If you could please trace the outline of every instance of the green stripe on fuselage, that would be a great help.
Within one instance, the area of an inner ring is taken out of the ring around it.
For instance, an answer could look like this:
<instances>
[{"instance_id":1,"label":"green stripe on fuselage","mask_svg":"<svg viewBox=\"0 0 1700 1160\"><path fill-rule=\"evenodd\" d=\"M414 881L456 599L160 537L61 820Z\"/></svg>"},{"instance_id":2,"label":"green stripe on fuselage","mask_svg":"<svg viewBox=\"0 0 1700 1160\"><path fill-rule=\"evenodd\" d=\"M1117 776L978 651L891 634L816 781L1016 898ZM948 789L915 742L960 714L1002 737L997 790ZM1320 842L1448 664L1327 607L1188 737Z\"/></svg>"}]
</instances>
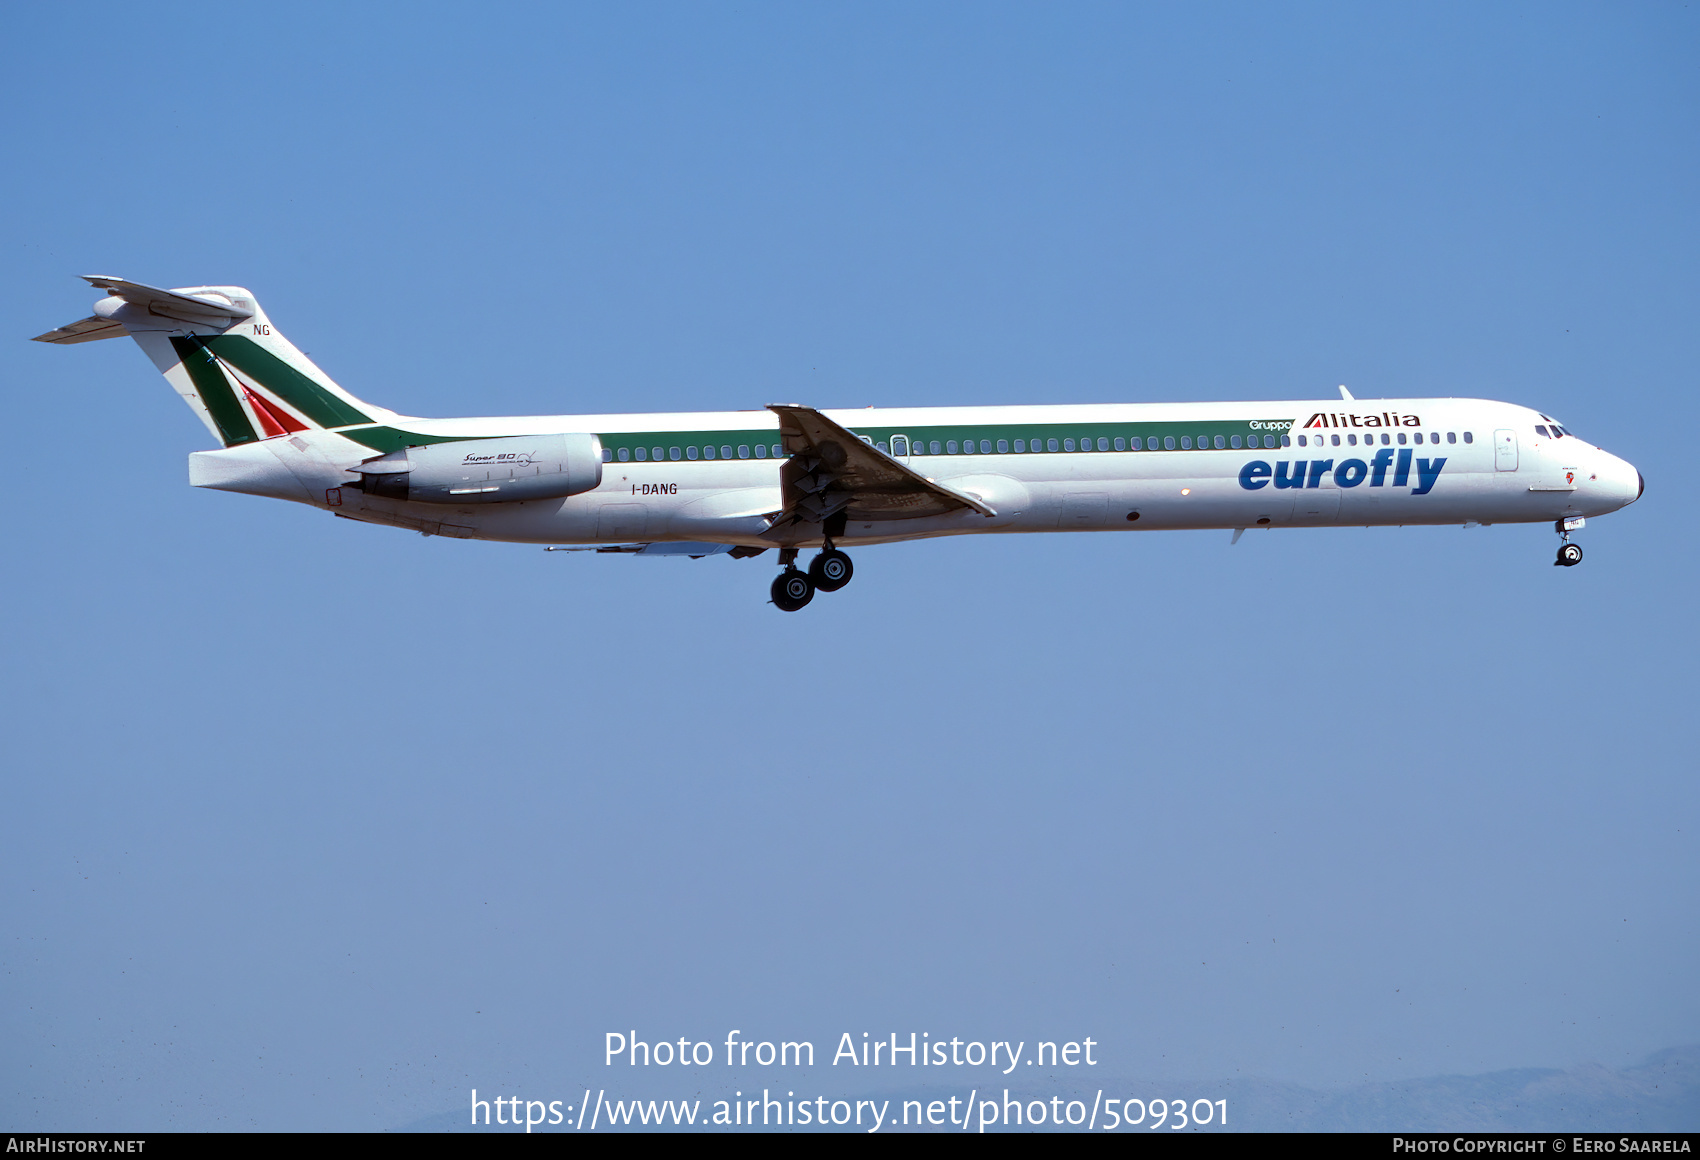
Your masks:
<instances>
[{"instance_id":1,"label":"green stripe on fuselage","mask_svg":"<svg viewBox=\"0 0 1700 1160\"><path fill-rule=\"evenodd\" d=\"M889 453L893 434L907 435L915 447L914 457L931 456L931 443L940 443L940 454L1049 454L1049 440L1056 439L1059 453L1098 452L1097 439L1106 439L1109 451L1132 449L1130 439L1140 438L1142 451L1161 450L1167 438L1176 441L1173 450L1211 450L1219 436L1228 450L1260 448L1265 436L1278 445L1290 420L1249 420L1145 423L1029 423L861 428L852 430ZM603 446L615 460L659 462L785 457L771 450L783 442L777 429L760 429L598 433ZM521 438L525 436L453 436L421 434L383 425L342 428L337 433L384 454L403 448L479 438ZM981 440L989 444L990 452L978 451ZM752 453L756 446L764 448L763 457ZM972 439L974 451L961 450ZM1022 452L1013 451L1017 440L1022 443Z\"/></svg>"},{"instance_id":2,"label":"green stripe on fuselage","mask_svg":"<svg viewBox=\"0 0 1700 1160\"><path fill-rule=\"evenodd\" d=\"M1139 440L1138 450L1237 450L1262 447L1265 438L1278 446L1293 420L1261 420L1080 423L1053 422L855 427L851 432L889 452L893 435L907 436L916 457L937 454L1014 454L1099 452L1098 440L1105 440L1104 451L1134 451L1133 440ZM752 446L770 447L782 441L777 429L661 432L615 432L598 434L604 446L619 460L623 450L633 461L641 448L647 460L673 460L675 450L679 459L749 457ZM1058 444L1054 453L1049 449L1053 439Z\"/></svg>"},{"instance_id":3,"label":"green stripe on fuselage","mask_svg":"<svg viewBox=\"0 0 1700 1160\"><path fill-rule=\"evenodd\" d=\"M171 337L172 345L197 392L212 418L221 440L226 447L256 441L258 437L222 368L204 346L204 340L197 338Z\"/></svg>"},{"instance_id":4,"label":"green stripe on fuselage","mask_svg":"<svg viewBox=\"0 0 1700 1160\"><path fill-rule=\"evenodd\" d=\"M372 422L372 418L246 337L226 334L202 339L212 352L249 377L317 425L326 428Z\"/></svg>"}]
</instances>

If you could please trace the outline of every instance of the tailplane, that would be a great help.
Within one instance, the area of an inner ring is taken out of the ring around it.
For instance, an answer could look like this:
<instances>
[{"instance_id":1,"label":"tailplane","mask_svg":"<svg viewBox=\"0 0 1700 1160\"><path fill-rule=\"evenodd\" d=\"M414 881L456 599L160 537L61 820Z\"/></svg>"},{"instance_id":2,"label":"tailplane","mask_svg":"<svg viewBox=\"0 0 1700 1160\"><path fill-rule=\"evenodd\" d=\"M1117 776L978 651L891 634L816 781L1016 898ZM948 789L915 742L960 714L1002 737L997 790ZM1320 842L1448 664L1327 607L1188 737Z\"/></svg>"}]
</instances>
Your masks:
<instances>
[{"instance_id":1,"label":"tailplane","mask_svg":"<svg viewBox=\"0 0 1700 1160\"><path fill-rule=\"evenodd\" d=\"M389 423L399 416L349 395L276 330L248 290L230 285L160 289L105 276L85 276L87 281L110 294L95 305L95 315L38 336L34 340L68 345L130 334L224 447L230 447L300 431L339 429Z\"/></svg>"}]
</instances>

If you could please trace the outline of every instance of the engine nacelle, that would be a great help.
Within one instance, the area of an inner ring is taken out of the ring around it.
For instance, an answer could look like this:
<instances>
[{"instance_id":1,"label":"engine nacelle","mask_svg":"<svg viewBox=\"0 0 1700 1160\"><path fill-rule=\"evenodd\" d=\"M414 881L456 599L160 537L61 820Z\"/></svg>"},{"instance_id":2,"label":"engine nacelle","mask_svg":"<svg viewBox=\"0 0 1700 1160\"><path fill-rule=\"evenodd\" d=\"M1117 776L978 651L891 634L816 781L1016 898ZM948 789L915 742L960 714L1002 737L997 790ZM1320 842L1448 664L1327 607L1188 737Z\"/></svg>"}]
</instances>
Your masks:
<instances>
[{"instance_id":1,"label":"engine nacelle","mask_svg":"<svg viewBox=\"0 0 1700 1160\"><path fill-rule=\"evenodd\" d=\"M455 441L410 447L358 464L351 469L362 476L354 486L368 494L405 501L450 504L489 503L562 498L597 488L602 477L602 450L598 437L588 434L553 434Z\"/></svg>"}]
</instances>

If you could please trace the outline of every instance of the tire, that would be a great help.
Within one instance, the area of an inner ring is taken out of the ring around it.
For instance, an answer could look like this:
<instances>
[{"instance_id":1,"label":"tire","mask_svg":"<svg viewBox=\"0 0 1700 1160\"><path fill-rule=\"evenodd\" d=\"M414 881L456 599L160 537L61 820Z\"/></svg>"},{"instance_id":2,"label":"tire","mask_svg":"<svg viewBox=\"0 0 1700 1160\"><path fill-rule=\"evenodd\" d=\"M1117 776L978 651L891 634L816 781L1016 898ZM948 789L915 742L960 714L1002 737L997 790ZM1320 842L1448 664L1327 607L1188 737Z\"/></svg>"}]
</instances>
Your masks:
<instances>
[{"instance_id":1,"label":"tire","mask_svg":"<svg viewBox=\"0 0 1700 1160\"><path fill-rule=\"evenodd\" d=\"M799 610L811 602L816 587L806 574L794 568L788 568L774 580L770 590L772 603L783 611L791 612Z\"/></svg>"},{"instance_id":2,"label":"tire","mask_svg":"<svg viewBox=\"0 0 1700 1160\"><path fill-rule=\"evenodd\" d=\"M849 555L835 549L819 553L810 564L808 576L815 588L821 591L832 592L839 590L849 583L853 576L853 565Z\"/></svg>"},{"instance_id":3,"label":"tire","mask_svg":"<svg viewBox=\"0 0 1700 1160\"><path fill-rule=\"evenodd\" d=\"M1565 544L1559 549L1556 563L1565 566L1573 566L1581 562L1583 555L1583 550L1576 544Z\"/></svg>"}]
</instances>

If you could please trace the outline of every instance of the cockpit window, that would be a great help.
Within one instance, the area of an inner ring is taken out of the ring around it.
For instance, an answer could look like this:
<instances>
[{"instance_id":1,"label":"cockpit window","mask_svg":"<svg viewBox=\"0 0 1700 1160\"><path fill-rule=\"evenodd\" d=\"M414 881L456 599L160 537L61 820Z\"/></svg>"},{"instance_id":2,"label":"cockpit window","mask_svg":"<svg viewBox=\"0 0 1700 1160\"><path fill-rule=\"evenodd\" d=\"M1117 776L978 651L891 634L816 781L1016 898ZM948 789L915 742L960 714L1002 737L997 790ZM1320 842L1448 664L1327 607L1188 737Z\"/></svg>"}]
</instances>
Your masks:
<instances>
[{"instance_id":1,"label":"cockpit window","mask_svg":"<svg viewBox=\"0 0 1700 1160\"><path fill-rule=\"evenodd\" d=\"M1545 425L1538 424L1534 426L1537 433L1544 437L1550 437L1547 429Z\"/></svg>"}]
</instances>

